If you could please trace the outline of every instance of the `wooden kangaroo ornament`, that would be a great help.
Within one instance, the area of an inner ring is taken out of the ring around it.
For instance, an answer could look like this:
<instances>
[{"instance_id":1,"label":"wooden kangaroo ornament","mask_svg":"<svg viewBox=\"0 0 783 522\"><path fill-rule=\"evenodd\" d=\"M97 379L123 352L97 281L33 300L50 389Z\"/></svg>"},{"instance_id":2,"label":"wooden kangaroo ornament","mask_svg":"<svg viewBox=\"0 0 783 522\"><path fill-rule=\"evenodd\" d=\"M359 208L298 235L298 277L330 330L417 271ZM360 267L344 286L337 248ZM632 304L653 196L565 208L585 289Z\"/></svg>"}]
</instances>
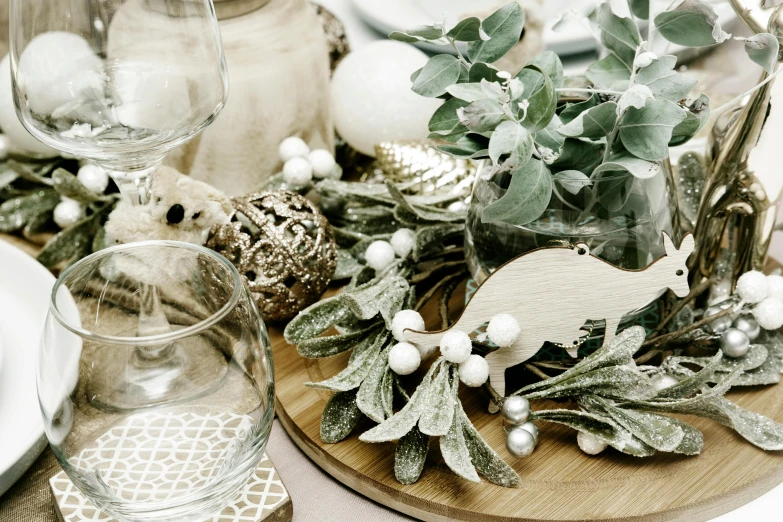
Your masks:
<instances>
[{"instance_id":1,"label":"wooden kangaroo ornament","mask_svg":"<svg viewBox=\"0 0 783 522\"><path fill-rule=\"evenodd\" d=\"M587 321L606 321L604 344L613 339L623 314L644 307L669 287L679 298L689 294L687 259L694 249L694 237L687 235L677 250L668 236L664 234L665 255L643 270L623 270L591 255L586 245L537 249L511 260L489 276L467 304L460 318L449 330L434 332L405 331L406 340L423 347L437 347L444 332L456 329L469 334L500 313L510 314L519 322L521 332L514 345L499 349L487 355L490 383L499 394L505 395L505 370L529 359L548 341L572 347L584 332L580 330Z\"/></svg>"}]
</instances>

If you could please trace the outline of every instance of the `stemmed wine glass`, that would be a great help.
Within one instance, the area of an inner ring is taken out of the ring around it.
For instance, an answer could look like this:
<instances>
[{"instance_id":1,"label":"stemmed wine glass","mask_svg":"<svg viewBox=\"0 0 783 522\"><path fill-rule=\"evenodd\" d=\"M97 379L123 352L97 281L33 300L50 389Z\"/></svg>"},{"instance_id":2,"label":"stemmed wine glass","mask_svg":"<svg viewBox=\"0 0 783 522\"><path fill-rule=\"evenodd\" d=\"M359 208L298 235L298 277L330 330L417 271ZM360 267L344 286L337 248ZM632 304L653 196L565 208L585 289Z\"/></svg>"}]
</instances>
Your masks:
<instances>
[{"instance_id":1,"label":"stemmed wine glass","mask_svg":"<svg viewBox=\"0 0 783 522\"><path fill-rule=\"evenodd\" d=\"M21 122L34 137L54 148L74 156L91 160L105 168L118 185L124 199L131 204L146 204L156 168L170 150L197 135L218 115L227 97L227 72L218 26L211 0L10 0L11 67L15 105ZM112 386L114 394L98 388L94 395L105 398L104 408L130 409L159 400L176 401L178 389L181 396L191 395L194 387L205 390L216 383L202 375L174 344L152 348L140 346L134 356L138 364L160 366L156 377L145 371L122 373L97 386ZM166 334L171 328L162 312L155 285L140 279L139 337Z\"/></svg>"}]
</instances>

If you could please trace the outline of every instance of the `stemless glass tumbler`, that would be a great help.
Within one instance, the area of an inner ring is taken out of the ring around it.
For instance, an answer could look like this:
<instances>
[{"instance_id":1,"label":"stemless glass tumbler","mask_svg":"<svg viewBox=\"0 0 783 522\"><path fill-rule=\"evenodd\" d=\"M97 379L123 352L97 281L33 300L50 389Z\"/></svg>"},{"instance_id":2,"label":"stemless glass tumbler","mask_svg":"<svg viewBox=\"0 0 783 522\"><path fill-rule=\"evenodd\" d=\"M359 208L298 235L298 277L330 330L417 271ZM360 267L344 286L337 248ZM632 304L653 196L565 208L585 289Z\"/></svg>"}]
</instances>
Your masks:
<instances>
[{"instance_id":1,"label":"stemless glass tumbler","mask_svg":"<svg viewBox=\"0 0 783 522\"><path fill-rule=\"evenodd\" d=\"M72 481L95 505L119 521L148 522L156 521L181 522L207 519L229 503L251 476L262 457L272 424L274 401L273 370L267 332L250 294L233 265L217 253L192 244L164 241L151 241L113 247L93 254L64 271L55 285L42 339L37 370L38 393L47 437L60 463ZM163 333L139 336L142 285L153 288L159 299L160 312L167 322ZM133 396L135 383L147 381L135 409L111 409L118 396ZM185 368L199 368L199 375L188 374L170 378ZM191 386L190 378L200 380Z\"/></svg>"}]
</instances>

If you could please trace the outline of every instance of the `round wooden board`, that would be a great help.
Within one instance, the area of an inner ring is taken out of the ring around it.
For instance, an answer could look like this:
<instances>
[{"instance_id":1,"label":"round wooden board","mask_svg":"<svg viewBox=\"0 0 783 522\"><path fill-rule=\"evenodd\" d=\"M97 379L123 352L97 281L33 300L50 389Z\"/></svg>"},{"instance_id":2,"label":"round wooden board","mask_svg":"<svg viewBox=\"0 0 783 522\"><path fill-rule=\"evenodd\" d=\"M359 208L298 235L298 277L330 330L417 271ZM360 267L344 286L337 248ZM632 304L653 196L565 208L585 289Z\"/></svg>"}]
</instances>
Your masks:
<instances>
[{"instance_id":1,"label":"round wooden board","mask_svg":"<svg viewBox=\"0 0 783 522\"><path fill-rule=\"evenodd\" d=\"M374 425L366 418L349 438L337 444L323 444L319 434L321 413L331 393L303 387L304 382L323 380L341 371L347 363L347 353L321 360L304 359L282 339L281 331L272 329L271 333L276 372L277 414L283 426L299 447L321 468L354 490L386 506L420 519L430 521L463 520L475 522L520 520L527 521L634 521L639 522L706 521L744 505L783 482L783 452L765 452L746 442L733 431L711 421L687 416L681 416L704 433L705 446L701 456L689 457L666 454L640 459L624 455L610 448L599 457L588 457L577 448L574 431L559 425L542 423L540 441L533 455L525 459L515 459L505 450L505 435L500 417L487 413L487 396L482 392L460 393L466 412L483 437L522 477L521 487L513 489L503 488L484 481L478 484L466 481L453 474L442 461L437 442L432 442L427 464L419 481L412 485L402 485L394 479L394 443L369 444L358 441L358 435ZM783 387L770 386L731 393L727 397L744 407L783 422ZM563 406L536 400L533 408L544 409Z\"/></svg>"}]
</instances>

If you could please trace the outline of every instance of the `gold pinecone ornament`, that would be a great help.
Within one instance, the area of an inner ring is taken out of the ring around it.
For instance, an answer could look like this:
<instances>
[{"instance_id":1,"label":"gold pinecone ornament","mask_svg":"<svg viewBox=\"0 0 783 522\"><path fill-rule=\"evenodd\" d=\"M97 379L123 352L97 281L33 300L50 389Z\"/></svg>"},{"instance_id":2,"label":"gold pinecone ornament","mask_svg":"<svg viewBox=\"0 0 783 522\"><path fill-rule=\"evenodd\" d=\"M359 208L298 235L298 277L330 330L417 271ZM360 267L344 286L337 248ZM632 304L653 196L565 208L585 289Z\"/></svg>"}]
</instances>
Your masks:
<instances>
[{"instance_id":1,"label":"gold pinecone ornament","mask_svg":"<svg viewBox=\"0 0 783 522\"><path fill-rule=\"evenodd\" d=\"M246 280L265 321L281 321L289 319L319 299L329 284L337 262L334 234L326 219L311 201L293 192L283 190L257 193L231 199L235 209L231 224L215 227L206 245L231 260Z\"/></svg>"}]
</instances>

